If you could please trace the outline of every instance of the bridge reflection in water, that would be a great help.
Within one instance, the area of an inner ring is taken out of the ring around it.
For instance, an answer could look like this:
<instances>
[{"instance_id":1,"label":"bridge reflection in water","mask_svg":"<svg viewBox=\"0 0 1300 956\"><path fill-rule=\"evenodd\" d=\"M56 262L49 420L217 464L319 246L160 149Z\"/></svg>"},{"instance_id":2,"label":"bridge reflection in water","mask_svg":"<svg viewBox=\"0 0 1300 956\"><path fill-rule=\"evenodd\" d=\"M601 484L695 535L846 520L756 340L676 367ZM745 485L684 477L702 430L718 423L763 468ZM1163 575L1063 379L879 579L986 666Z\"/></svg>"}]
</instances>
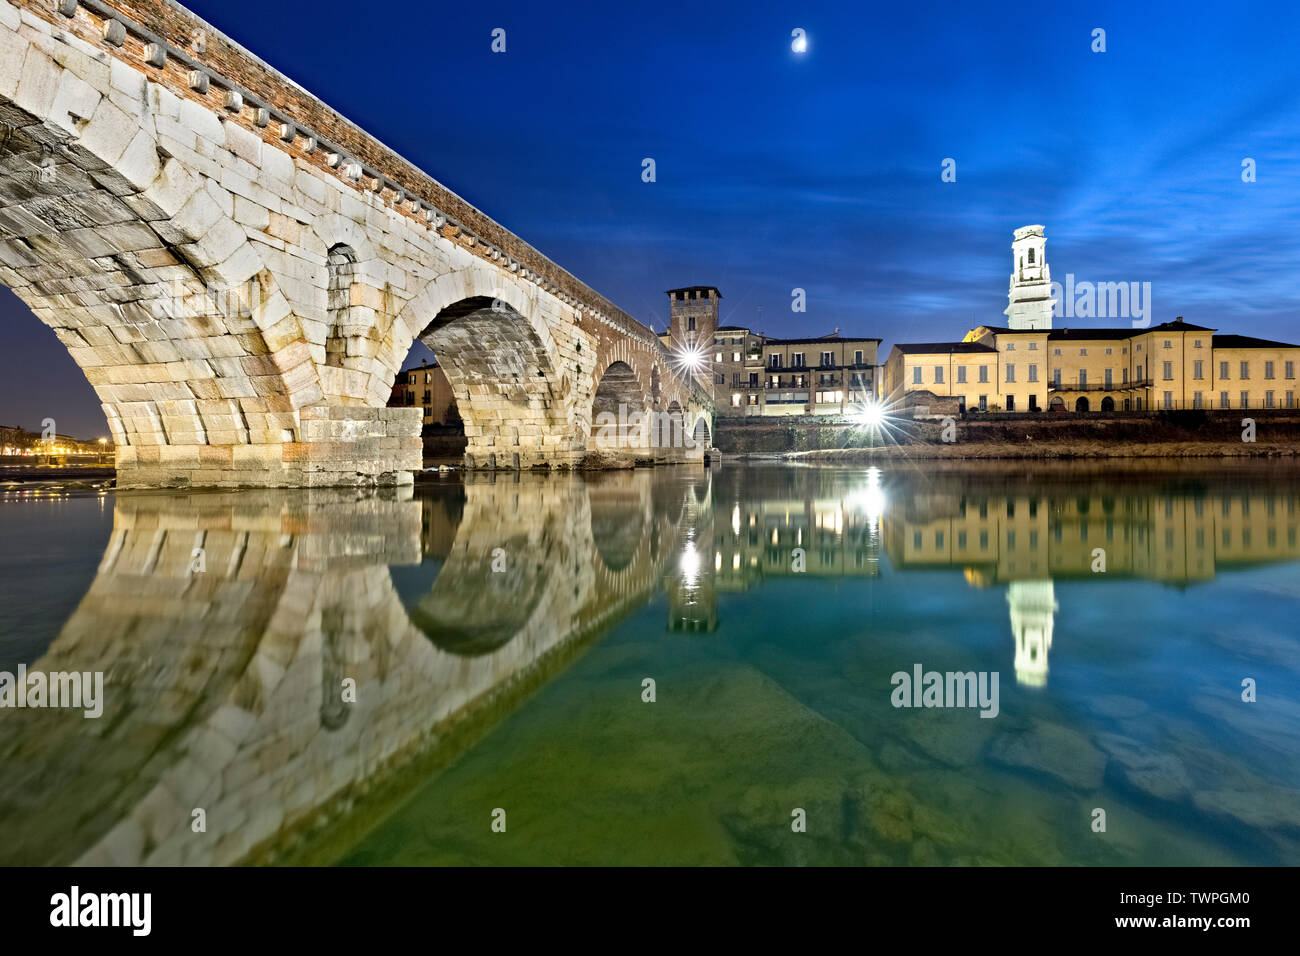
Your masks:
<instances>
[{"instance_id":1,"label":"bridge reflection in water","mask_svg":"<svg viewBox=\"0 0 1300 956\"><path fill-rule=\"evenodd\" d=\"M426 489L365 495L340 491L121 496L116 501L112 536L89 591L32 670L104 672L106 705L99 721L52 710L10 710L0 725L0 863L225 864L335 860L436 770L466 749L623 617L661 593L667 610L664 637L720 630L719 595L758 590L778 578L864 578L887 587L889 572L960 570L976 588L1007 584L1012 663L1020 684L1045 687L1058 609L1053 580L1132 576L1183 586L1210 579L1220 567L1299 559L1300 485L1291 480L1151 481L1024 476L782 468L626 472L593 476L475 476ZM192 830L193 809L205 810L206 832ZM1106 574L1093 572L1096 548L1105 548ZM344 700L346 682L355 682L355 703Z\"/></svg>"}]
</instances>

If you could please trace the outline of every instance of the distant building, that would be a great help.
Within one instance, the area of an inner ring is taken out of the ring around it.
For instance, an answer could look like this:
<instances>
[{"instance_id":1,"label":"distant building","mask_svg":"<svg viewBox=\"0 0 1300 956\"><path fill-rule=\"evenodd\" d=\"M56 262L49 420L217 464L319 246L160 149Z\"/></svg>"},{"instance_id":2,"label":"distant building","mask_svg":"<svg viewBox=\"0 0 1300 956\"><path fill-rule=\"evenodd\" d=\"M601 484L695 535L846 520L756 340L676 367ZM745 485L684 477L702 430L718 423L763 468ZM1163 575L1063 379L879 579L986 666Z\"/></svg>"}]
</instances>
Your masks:
<instances>
[{"instance_id":1,"label":"distant building","mask_svg":"<svg viewBox=\"0 0 1300 956\"><path fill-rule=\"evenodd\" d=\"M1010 326L981 325L969 331L960 342L895 344L884 366L882 397L893 406L921 405L911 394L922 391L955 400L960 411L1048 411L1069 412L1296 408L1300 346L1234 334L1220 334L1214 329L1185 322L1182 318L1148 327L1053 328L1050 274L1045 258L1042 226L1017 229L1013 246L1014 267L1006 312Z\"/></svg>"},{"instance_id":2,"label":"distant building","mask_svg":"<svg viewBox=\"0 0 1300 956\"><path fill-rule=\"evenodd\" d=\"M460 425L461 420L455 398L445 374L434 361L398 373L388 405L390 407L421 407L423 411L422 425Z\"/></svg>"},{"instance_id":3,"label":"distant building","mask_svg":"<svg viewBox=\"0 0 1300 956\"><path fill-rule=\"evenodd\" d=\"M109 439L82 440L66 434L56 434L49 438L43 437L41 432L27 430L17 426L0 426L0 455L9 456L71 456L106 455L114 453L115 445Z\"/></svg>"},{"instance_id":4,"label":"distant building","mask_svg":"<svg viewBox=\"0 0 1300 956\"><path fill-rule=\"evenodd\" d=\"M694 367L700 383L713 391L718 416L846 415L876 396L879 337L841 337L838 329L829 335L807 338L771 338L742 326L718 324L721 293L713 286L698 286L670 290L670 324L660 338L672 355L684 357Z\"/></svg>"}]
</instances>

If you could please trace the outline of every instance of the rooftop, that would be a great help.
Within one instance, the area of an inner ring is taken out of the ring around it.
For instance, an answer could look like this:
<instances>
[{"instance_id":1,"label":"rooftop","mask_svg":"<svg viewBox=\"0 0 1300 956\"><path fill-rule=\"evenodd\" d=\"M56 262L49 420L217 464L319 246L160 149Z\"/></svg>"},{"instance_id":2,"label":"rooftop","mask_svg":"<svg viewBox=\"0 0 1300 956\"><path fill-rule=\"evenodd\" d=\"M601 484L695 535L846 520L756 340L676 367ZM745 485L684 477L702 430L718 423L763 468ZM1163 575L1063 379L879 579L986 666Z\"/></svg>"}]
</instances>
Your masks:
<instances>
[{"instance_id":1,"label":"rooftop","mask_svg":"<svg viewBox=\"0 0 1300 956\"><path fill-rule=\"evenodd\" d=\"M1300 347L1293 344L1285 343L1236 334L1216 334L1212 336L1213 348L1296 348Z\"/></svg>"},{"instance_id":2,"label":"rooftop","mask_svg":"<svg viewBox=\"0 0 1300 956\"><path fill-rule=\"evenodd\" d=\"M937 343L910 343L896 344L894 348L904 354L932 354L955 353L993 353L997 351L994 347L980 343L968 342L941 342Z\"/></svg>"}]
</instances>

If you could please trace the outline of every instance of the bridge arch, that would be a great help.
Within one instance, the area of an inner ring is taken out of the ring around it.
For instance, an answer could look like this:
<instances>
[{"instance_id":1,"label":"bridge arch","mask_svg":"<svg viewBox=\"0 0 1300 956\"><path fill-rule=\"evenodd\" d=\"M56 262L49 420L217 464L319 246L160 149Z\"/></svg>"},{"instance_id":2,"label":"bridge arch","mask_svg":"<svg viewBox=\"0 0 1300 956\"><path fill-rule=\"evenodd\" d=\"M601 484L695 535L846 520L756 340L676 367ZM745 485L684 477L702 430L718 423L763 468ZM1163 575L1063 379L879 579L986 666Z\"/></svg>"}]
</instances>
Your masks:
<instances>
[{"instance_id":1,"label":"bridge arch","mask_svg":"<svg viewBox=\"0 0 1300 956\"><path fill-rule=\"evenodd\" d=\"M188 461L197 468L205 454L212 469L231 457L230 446L272 444L296 440L296 407L321 399L314 377L287 374L309 358L301 350L301 331L262 254L231 214L228 194L214 180L172 156L156 129L154 104L180 106L176 96L161 89L151 101L141 74L136 97L100 95L65 64L80 63L55 40L6 32L6 58L24 63L23 74L43 77L28 89L0 89L6 130L0 140L0 214L6 223L0 241L0 278L63 343L98 395L119 454L119 471L141 471L145 483L161 483L166 462ZM50 103L35 95L36 88L83 91Z\"/></svg>"},{"instance_id":2,"label":"bridge arch","mask_svg":"<svg viewBox=\"0 0 1300 956\"><path fill-rule=\"evenodd\" d=\"M591 417L591 439L588 445L589 450L619 454L640 451L645 447L646 413L651 410L647 407L646 395L639 376L630 362L620 359L610 363L600 376L593 394Z\"/></svg>"},{"instance_id":3,"label":"bridge arch","mask_svg":"<svg viewBox=\"0 0 1300 956\"><path fill-rule=\"evenodd\" d=\"M691 438L695 447L705 449L712 447L712 438L711 434L712 424L707 415L700 413L696 418L692 430Z\"/></svg>"}]
</instances>

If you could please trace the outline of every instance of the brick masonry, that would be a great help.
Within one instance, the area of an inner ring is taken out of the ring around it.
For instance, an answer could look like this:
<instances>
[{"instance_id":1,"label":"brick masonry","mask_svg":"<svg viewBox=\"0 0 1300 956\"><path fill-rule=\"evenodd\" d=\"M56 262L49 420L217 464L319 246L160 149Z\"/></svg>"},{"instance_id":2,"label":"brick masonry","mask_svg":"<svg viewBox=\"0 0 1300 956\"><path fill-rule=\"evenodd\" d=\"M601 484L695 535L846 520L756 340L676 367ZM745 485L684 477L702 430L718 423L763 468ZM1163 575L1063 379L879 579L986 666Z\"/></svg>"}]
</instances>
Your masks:
<instances>
[{"instance_id":1,"label":"brick masonry","mask_svg":"<svg viewBox=\"0 0 1300 956\"><path fill-rule=\"evenodd\" d=\"M593 407L608 368L624 363L605 388L629 406L680 415L686 427L712 424L712 399L673 366L652 332L187 10L160 0L80 3L69 18L45 0L0 0L0 278L60 337L99 395L117 446L121 487L406 483L420 462L418 410L384 409L394 377L417 337L436 348L466 423L468 466L497 468L568 467L604 460L593 454ZM649 447L628 452L638 459L679 460L700 451Z\"/></svg>"}]
</instances>

